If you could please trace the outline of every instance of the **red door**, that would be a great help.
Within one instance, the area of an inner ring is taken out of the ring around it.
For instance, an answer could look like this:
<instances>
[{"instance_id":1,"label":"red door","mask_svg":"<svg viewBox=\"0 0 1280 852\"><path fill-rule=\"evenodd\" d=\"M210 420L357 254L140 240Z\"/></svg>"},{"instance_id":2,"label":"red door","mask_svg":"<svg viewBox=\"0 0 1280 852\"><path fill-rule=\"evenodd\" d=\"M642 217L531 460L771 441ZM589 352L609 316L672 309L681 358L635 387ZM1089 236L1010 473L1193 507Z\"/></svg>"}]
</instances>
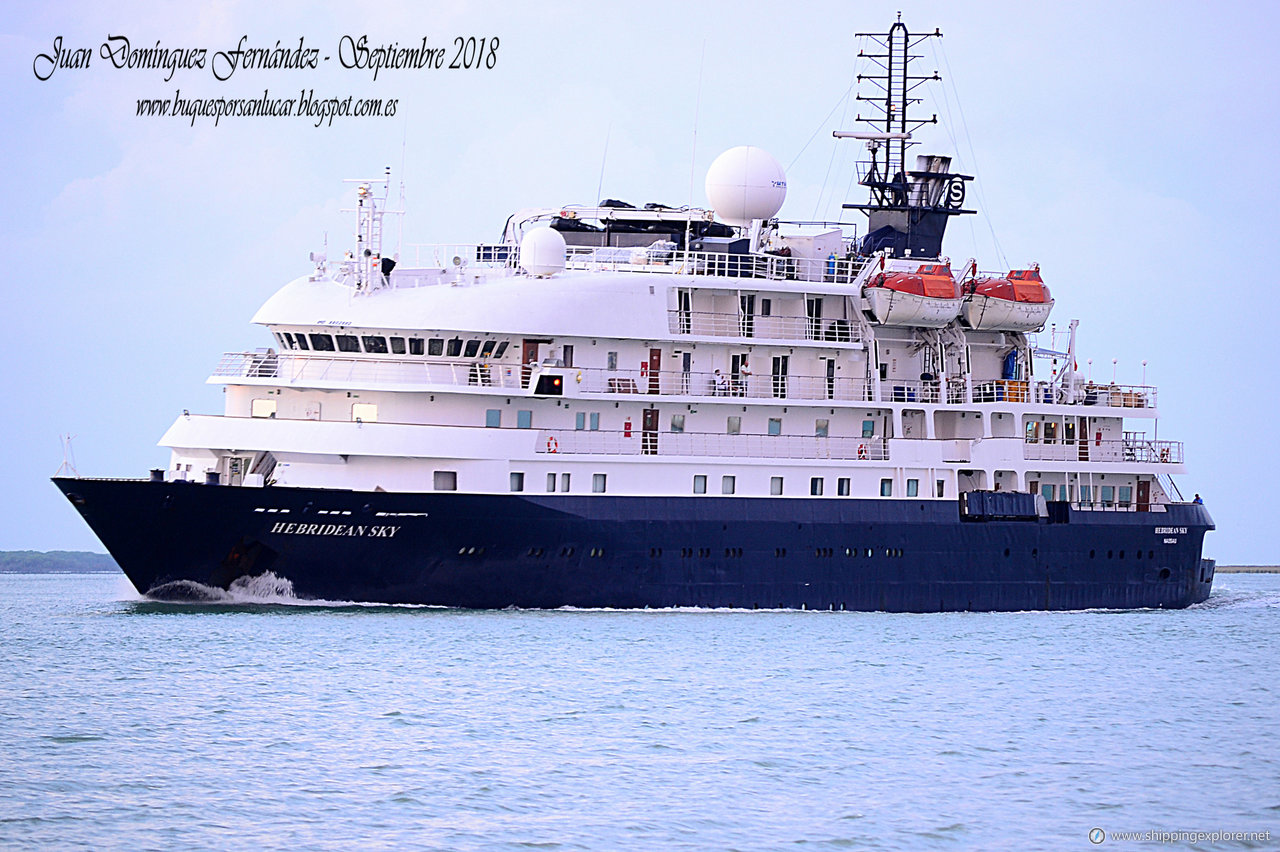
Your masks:
<instances>
[{"instance_id":1,"label":"red door","mask_svg":"<svg viewBox=\"0 0 1280 852\"><path fill-rule=\"evenodd\" d=\"M532 367L538 363L538 354L539 342L535 340L523 340L522 344L521 365L521 387L528 388L532 371Z\"/></svg>"},{"instance_id":2,"label":"red door","mask_svg":"<svg viewBox=\"0 0 1280 852\"><path fill-rule=\"evenodd\" d=\"M651 348L649 357L648 368L648 394L659 394L660 388L661 349Z\"/></svg>"},{"instance_id":3,"label":"red door","mask_svg":"<svg viewBox=\"0 0 1280 852\"><path fill-rule=\"evenodd\" d=\"M642 454L657 454L658 448L658 409L644 409L642 421Z\"/></svg>"},{"instance_id":4,"label":"red door","mask_svg":"<svg viewBox=\"0 0 1280 852\"><path fill-rule=\"evenodd\" d=\"M1137 511L1144 512L1149 510L1150 500L1150 480L1139 480L1137 483L1137 496L1136 507Z\"/></svg>"}]
</instances>

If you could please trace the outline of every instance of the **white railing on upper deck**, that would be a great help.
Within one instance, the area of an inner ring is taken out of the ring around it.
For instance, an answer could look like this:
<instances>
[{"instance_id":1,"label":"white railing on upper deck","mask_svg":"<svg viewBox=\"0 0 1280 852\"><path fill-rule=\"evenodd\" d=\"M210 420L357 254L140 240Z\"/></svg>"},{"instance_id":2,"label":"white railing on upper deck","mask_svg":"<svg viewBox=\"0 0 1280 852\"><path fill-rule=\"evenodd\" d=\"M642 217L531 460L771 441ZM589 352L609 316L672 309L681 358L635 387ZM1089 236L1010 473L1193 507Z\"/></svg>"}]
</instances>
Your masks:
<instances>
[{"instance_id":1,"label":"white railing on upper deck","mask_svg":"<svg viewBox=\"0 0 1280 852\"><path fill-rule=\"evenodd\" d=\"M517 390L529 387L532 377L545 370L565 377L568 388L577 386L583 394L625 394L758 399L941 404L944 385L936 380L882 379L877 397L874 385L864 377L813 375L731 374L700 371L553 367L532 369L512 363L496 363L479 360L432 360L417 358L376 358L319 353L268 353L259 351L225 353L213 371L212 376L272 379L288 384L308 381L385 385L444 385ZM946 403L954 405L990 402L1060 404L1064 402L1048 383L1000 381L975 384L953 378L946 383ZM1155 406L1155 387L1110 385L1078 398L1074 404L1138 408Z\"/></svg>"},{"instance_id":2,"label":"white railing on upper deck","mask_svg":"<svg viewBox=\"0 0 1280 852\"><path fill-rule=\"evenodd\" d=\"M1072 462L1093 462L1104 461L1182 464L1184 459L1184 442L1164 441L1151 441L1138 437L1128 437L1122 440L1103 440L1083 438L1073 439L1041 439L1037 441L1024 441L1023 457L1027 460L1063 461Z\"/></svg>"},{"instance_id":3,"label":"white railing on upper deck","mask_svg":"<svg viewBox=\"0 0 1280 852\"><path fill-rule=\"evenodd\" d=\"M388 385L458 385L512 389L522 388L522 368L513 364L501 364L476 361L441 361L359 358L344 358L339 356L247 353L225 353L212 374L216 377L272 378L287 383L310 381Z\"/></svg>"},{"instance_id":4,"label":"white railing on upper deck","mask_svg":"<svg viewBox=\"0 0 1280 852\"><path fill-rule=\"evenodd\" d=\"M566 373L579 378L583 393L632 394L649 394L667 396L733 397L757 399L788 399L861 401L870 399L867 380L863 379L809 375L804 376L740 375L736 377L722 373L672 371L610 370L595 368L566 368Z\"/></svg>"},{"instance_id":5,"label":"white railing on upper deck","mask_svg":"<svg viewBox=\"0 0 1280 852\"><path fill-rule=\"evenodd\" d=\"M603 271L629 271L701 276L716 276L759 279L805 281L852 284L865 265L865 259L808 259L760 253L752 254L682 251L658 246L638 247L602 247L568 246L567 264L569 268Z\"/></svg>"},{"instance_id":6,"label":"white railing on upper deck","mask_svg":"<svg viewBox=\"0 0 1280 852\"><path fill-rule=\"evenodd\" d=\"M674 334L791 340L815 340L829 342L861 342L861 332L857 325L845 319L810 318L806 317L748 315L733 311L719 312L694 311L668 309L668 330Z\"/></svg>"},{"instance_id":7,"label":"white railing on upper deck","mask_svg":"<svg viewBox=\"0 0 1280 852\"><path fill-rule=\"evenodd\" d=\"M947 401L953 404L970 402L977 403L1004 402L1050 404L1067 404L1087 406L1152 409L1157 407L1157 388L1153 386L1087 383L1076 392L1074 401L1069 402L1067 393L1058 385L1046 381L992 380L980 382L972 382L962 378L952 378L947 381Z\"/></svg>"},{"instance_id":8,"label":"white railing on upper deck","mask_svg":"<svg viewBox=\"0 0 1280 852\"><path fill-rule=\"evenodd\" d=\"M639 429L616 431L567 429L563 430L539 429L535 447L536 452L546 454L638 455L703 456L751 459L826 459L884 461L890 457L887 442L881 438L831 437L809 436L646 431Z\"/></svg>"},{"instance_id":9,"label":"white railing on upper deck","mask_svg":"<svg viewBox=\"0 0 1280 852\"><path fill-rule=\"evenodd\" d=\"M720 276L740 278L807 281L843 284L852 284L865 265L865 259L812 259L785 257L772 254L746 254L682 251L657 244L643 247L617 247L567 246L566 268L599 271L617 271L698 276ZM514 271L519 268L519 246L504 244L411 244L414 266L450 270L464 270L469 267L506 268ZM424 283L435 283L439 279L423 278ZM413 271L406 265L404 273Z\"/></svg>"}]
</instances>

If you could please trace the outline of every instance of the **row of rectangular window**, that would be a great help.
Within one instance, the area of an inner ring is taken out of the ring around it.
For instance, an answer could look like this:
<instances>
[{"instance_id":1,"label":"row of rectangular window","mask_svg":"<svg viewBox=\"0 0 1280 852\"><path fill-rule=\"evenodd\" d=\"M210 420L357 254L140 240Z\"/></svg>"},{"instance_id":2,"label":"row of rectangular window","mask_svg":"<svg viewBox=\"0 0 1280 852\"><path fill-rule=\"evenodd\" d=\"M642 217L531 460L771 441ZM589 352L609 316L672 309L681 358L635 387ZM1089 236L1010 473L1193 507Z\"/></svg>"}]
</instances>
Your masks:
<instances>
[{"instance_id":1,"label":"row of rectangular window","mask_svg":"<svg viewBox=\"0 0 1280 852\"><path fill-rule=\"evenodd\" d=\"M1133 495L1133 486L1116 486L1104 485L1099 487L1099 501L1104 505L1112 505L1118 501L1120 506L1127 506L1132 503ZM1042 484L1039 491L1046 501L1053 501L1057 499L1068 501L1072 499L1071 493L1068 485ZM1088 485L1079 485L1080 503L1091 503L1093 499L1093 489Z\"/></svg>"},{"instance_id":2,"label":"row of rectangular window","mask_svg":"<svg viewBox=\"0 0 1280 852\"><path fill-rule=\"evenodd\" d=\"M438 491L457 491L457 471L436 470L433 477L433 488ZM558 474L551 472L546 474L546 491L566 493L570 491L571 474L567 472ZM511 492L523 492L525 488L525 474L521 472L510 472L510 485ZM736 475L723 475L721 485L721 493L725 495L736 494ZM605 493L607 489L607 474L595 473L592 480L592 493ZM693 494L706 494L708 477L702 474L693 476ZM810 495L823 496L825 478L812 476L810 483ZM851 478L837 478L837 496L851 496ZM770 479L770 494L776 496L783 495L784 477L776 476ZM919 492L919 479L911 478L906 481L908 497L917 497ZM880 496L892 497L893 479L886 478L881 480ZM944 496L945 480L937 480L938 497ZM1121 487L1122 500L1126 500L1131 493L1129 487ZM1108 493L1112 486L1104 486L1104 502L1110 502ZM1051 493L1046 493L1047 499L1052 499Z\"/></svg>"},{"instance_id":3,"label":"row of rectangular window","mask_svg":"<svg viewBox=\"0 0 1280 852\"><path fill-rule=\"evenodd\" d=\"M374 354L420 355L474 358L502 358L509 347L509 341L503 341L455 338L451 339L435 338L427 339L392 336L315 333L304 333L279 332L279 338L285 348L306 351L333 351Z\"/></svg>"},{"instance_id":4,"label":"row of rectangular window","mask_svg":"<svg viewBox=\"0 0 1280 852\"><path fill-rule=\"evenodd\" d=\"M546 492L551 493L557 492L557 484L559 484L559 491L563 493L569 492L571 483L571 474L566 472L558 475L552 471L546 475ZM512 492L523 492L525 488L525 474L521 472L511 472L509 485ZM592 493L605 493L607 489L607 475L602 473L594 473L592 479Z\"/></svg>"}]
</instances>

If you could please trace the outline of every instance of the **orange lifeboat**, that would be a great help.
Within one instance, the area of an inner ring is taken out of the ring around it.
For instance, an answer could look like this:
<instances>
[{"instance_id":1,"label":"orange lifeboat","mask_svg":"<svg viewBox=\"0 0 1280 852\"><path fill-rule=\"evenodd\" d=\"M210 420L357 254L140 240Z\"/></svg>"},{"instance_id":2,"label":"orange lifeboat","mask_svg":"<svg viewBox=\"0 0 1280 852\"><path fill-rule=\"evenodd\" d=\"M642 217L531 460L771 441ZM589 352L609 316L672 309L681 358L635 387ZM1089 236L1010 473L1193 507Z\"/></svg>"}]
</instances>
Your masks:
<instances>
[{"instance_id":1,"label":"orange lifeboat","mask_svg":"<svg viewBox=\"0 0 1280 852\"><path fill-rule=\"evenodd\" d=\"M913 270L895 269L877 273L863 289L871 312L877 322L884 325L930 328L941 328L956 318L960 311L962 300L960 289L952 274L949 263L939 262L920 265Z\"/></svg>"},{"instance_id":2,"label":"orange lifeboat","mask_svg":"<svg viewBox=\"0 0 1280 852\"><path fill-rule=\"evenodd\" d=\"M963 323L974 330L1007 331L1033 331L1044 326L1052 309L1054 302L1040 275L1038 266L1027 269L1010 271L1006 277L977 277L964 285L965 295L961 315Z\"/></svg>"}]
</instances>

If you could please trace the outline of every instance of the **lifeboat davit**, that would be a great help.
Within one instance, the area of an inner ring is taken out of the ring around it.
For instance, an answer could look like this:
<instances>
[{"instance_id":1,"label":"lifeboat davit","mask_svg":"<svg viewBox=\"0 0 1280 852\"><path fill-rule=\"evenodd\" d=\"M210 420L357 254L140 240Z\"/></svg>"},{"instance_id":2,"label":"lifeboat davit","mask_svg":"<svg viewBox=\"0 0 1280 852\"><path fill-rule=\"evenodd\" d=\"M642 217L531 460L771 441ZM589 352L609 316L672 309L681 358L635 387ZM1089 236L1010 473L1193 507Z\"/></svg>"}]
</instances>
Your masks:
<instances>
[{"instance_id":1,"label":"lifeboat davit","mask_svg":"<svg viewBox=\"0 0 1280 852\"><path fill-rule=\"evenodd\" d=\"M1049 291L1041 279L1038 267L1023 270L1013 270L1005 277L979 277L965 284L965 296L961 313L962 321L969 327L976 330L1005 331L1034 331L1045 325L1054 304Z\"/></svg>"},{"instance_id":2,"label":"lifeboat davit","mask_svg":"<svg viewBox=\"0 0 1280 852\"><path fill-rule=\"evenodd\" d=\"M960 311L962 299L959 287L952 274L948 263L922 264L913 272L899 270L877 273L864 288L864 295L868 300L871 313L877 322L884 325L935 328L944 327L957 317Z\"/></svg>"}]
</instances>

